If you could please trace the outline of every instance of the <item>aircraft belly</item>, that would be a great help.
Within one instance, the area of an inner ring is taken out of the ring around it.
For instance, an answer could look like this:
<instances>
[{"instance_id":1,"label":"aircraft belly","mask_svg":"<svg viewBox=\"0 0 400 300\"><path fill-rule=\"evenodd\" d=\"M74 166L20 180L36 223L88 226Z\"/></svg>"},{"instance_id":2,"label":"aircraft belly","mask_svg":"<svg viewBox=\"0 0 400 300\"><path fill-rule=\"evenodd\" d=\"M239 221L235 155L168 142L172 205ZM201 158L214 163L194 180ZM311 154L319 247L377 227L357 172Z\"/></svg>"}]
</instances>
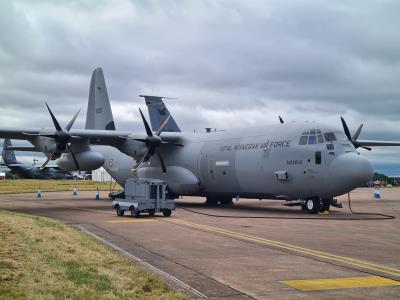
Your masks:
<instances>
[{"instance_id":1,"label":"aircraft belly","mask_svg":"<svg viewBox=\"0 0 400 300\"><path fill-rule=\"evenodd\" d=\"M124 186L125 182L128 178L134 177L131 171L132 168L135 163L134 159L122 153L116 149L110 146L92 146L94 150L100 153L104 156L105 160L103 166L103 167L110 175L110 176L122 186Z\"/></svg>"}]
</instances>

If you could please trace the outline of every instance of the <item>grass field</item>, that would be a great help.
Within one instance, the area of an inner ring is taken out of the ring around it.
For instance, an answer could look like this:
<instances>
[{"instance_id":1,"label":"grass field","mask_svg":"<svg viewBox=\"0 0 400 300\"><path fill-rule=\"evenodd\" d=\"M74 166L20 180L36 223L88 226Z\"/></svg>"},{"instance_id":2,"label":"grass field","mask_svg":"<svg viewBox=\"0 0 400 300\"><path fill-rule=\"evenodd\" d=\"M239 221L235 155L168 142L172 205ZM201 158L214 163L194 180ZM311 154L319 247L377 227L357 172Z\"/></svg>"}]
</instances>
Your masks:
<instances>
[{"instance_id":1,"label":"grass field","mask_svg":"<svg viewBox=\"0 0 400 300\"><path fill-rule=\"evenodd\" d=\"M183 295L170 291L168 287L153 275L137 267L120 255L93 240L72 227L45 218L14 213L0 210L0 299L187 299Z\"/></svg>"},{"instance_id":2,"label":"grass field","mask_svg":"<svg viewBox=\"0 0 400 300\"><path fill-rule=\"evenodd\" d=\"M110 188L110 184L107 182L95 182L88 180L80 180L76 181L72 180L40 180L20 179L15 180L6 180L0 181L0 194L30 193L33 192L33 193L37 192L39 186L42 192L46 192L67 191L71 191L76 183L77 189L81 191L92 191L96 190L97 185L99 188L99 190L108 191ZM120 186L117 184L115 188L116 190L120 189Z\"/></svg>"}]
</instances>

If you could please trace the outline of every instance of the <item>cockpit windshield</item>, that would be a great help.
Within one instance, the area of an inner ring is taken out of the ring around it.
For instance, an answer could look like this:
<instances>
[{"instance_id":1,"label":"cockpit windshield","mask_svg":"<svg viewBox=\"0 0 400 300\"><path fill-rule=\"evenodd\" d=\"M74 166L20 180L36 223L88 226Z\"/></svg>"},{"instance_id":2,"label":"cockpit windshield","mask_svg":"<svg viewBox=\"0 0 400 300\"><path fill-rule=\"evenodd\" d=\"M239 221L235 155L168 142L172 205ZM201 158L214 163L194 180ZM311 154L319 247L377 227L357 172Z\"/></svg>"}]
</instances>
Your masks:
<instances>
[{"instance_id":1,"label":"cockpit windshield","mask_svg":"<svg viewBox=\"0 0 400 300\"><path fill-rule=\"evenodd\" d=\"M299 144L301 145L312 144L319 144L324 143L324 137L320 129L309 129L311 130L307 130L302 133Z\"/></svg>"},{"instance_id":2,"label":"cockpit windshield","mask_svg":"<svg viewBox=\"0 0 400 300\"><path fill-rule=\"evenodd\" d=\"M321 144L325 142L333 142L337 141L342 142L346 142L348 141L345 135L341 132L330 132L322 133L320 129L312 129L308 130L305 130L302 134L300 138L299 144L304 145Z\"/></svg>"}]
</instances>

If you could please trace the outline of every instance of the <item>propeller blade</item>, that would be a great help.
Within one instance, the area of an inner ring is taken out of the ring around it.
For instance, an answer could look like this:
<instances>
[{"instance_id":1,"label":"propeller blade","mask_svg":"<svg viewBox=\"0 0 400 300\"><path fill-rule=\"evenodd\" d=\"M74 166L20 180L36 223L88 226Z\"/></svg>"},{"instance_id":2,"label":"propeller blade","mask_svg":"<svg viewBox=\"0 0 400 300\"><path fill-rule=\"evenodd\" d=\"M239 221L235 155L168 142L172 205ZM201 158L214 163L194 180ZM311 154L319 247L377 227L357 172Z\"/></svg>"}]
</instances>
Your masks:
<instances>
[{"instance_id":1,"label":"propeller blade","mask_svg":"<svg viewBox=\"0 0 400 300\"><path fill-rule=\"evenodd\" d=\"M66 145L74 161L76 168L78 172L80 171L80 167L75 155L72 149L68 143L67 145Z\"/></svg>"},{"instance_id":2,"label":"propeller blade","mask_svg":"<svg viewBox=\"0 0 400 300\"><path fill-rule=\"evenodd\" d=\"M358 128L354 134L352 138L353 141L356 141L358 138L362 129L363 125L362 123Z\"/></svg>"},{"instance_id":3,"label":"propeller blade","mask_svg":"<svg viewBox=\"0 0 400 300\"><path fill-rule=\"evenodd\" d=\"M360 146L363 148L369 151L373 150L372 149L372 148L364 146Z\"/></svg>"},{"instance_id":4,"label":"propeller blade","mask_svg":"<svg viewBox=\"0 0 400 300\"><path fill-rule=\"evenodd\" d=\"M169 115L166 120L162 123L159 129L157 130L156 135L159 136L160 136L160 135L162 132L164 128L167 124L171 116L172 115Z\"/></svg>"},{"instance_id":5,"label":"propeller blade","mask_svg":"<svg viewBox=\"0 0 400 300\"><path fill-rule=\"evenodd\" d=\"M52 158L54 153L51 154L51 155L47 157L47 159L42 166L38 168L40 172L41 171L46 167L46 166Z\"/></svg>"},{"instance_id":6,"label":"propeller blade","mask_svg":"<svg viewBox=\"0 0 400 300\"><path fill-rule=\"evenodd\" d=\"M140 169L140 167L144 161L150 149L151 148L149 148L139 161L137 163L135 167L133 169L132 167L132 172L135 172L139 167Z\"/></svg>"},{"instance_id":7,"label":"propeller blade","mask_svg":"<svg viewBox=\"0 0 400 300\"><path fill-rule=\"evenodd\" d=\"M280 117L282 116L278 116L281 124L285 123L284 122L282 118Z\"/></svg>"},{"instance_id":8,"label":"propeller blade","mask_svg":"<svg viewBox=\"0 0 400 300\"><path fill-rule=\"evenodd\" d=\"M341 121L343 126L344 132L349 141L352 141L351 135L347 125L343 117L341 117Z\"/></svg>"},{"instance_id":9,"label":"propeller blade","mask_svg":"<svg viewBox=\"0 0 400 300\"><path fill-rule=\"evenodd\" d=\"M69 131L73 125L77 117L81 110L82 109L79 109L72 119L65 128L68 132Z\"/></svg>"},{"instance_id":10,"label":"propeller blade","mask_svg":"<svg viewBox=\"0 0 400 300\"><path fill-rule=\"evenodd\" d=\"M46 101L45 103L46 105L50 114L54 124L57 131L61 131L62 129L56 118L51 110L48 105Z\"/></svg>"},{"instance_id":11,"label":"propeller blade","mask_svg":"<svg viewBox=\"0 0 400 300\"><path fill-rule=\"evenodd\" d=\"M160 161L161 166L163 174L166 174L166 167L163 159L161 155L157 149L156 150L157 154Z\"/></svg>"},{"instance_id":12,"label":"propeller blade","mask_svg":"<svg viewBox=\"0 0 400 300\"><path fill-rule=\"evenodd\" d=\"M141 116L143 122L146 130L147 135L149 136L153 136L153 134L148 123L147 122L140 108L139 109Z\"/></svg>"}]
</instances>

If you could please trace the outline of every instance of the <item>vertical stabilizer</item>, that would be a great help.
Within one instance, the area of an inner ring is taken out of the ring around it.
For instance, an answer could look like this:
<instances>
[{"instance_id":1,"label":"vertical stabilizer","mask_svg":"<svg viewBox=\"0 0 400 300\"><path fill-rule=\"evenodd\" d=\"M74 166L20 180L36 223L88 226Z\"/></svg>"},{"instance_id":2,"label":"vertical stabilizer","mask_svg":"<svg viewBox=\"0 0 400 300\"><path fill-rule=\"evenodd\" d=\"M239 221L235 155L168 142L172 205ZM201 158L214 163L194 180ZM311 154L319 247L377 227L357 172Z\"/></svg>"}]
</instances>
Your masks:
<instances>
[{"instance_id":1,"label":"vertical stabilizer","mask_svg":"<svg viewBox=\"0 0 400 300\"><path fill-rule=\"evenodd\" d=\"M144 97L149 113L152 130L154 131L158 130L163 123L170 114L162 99L165 97L154 96L140 95L140 97ZM169 120L167 125L163 129L164 132L182 132L178 126L172 116L171 116Z\"/></svg>"},{"instance_id":2,"label":"vertical stabilizer","mask_svg":"<svg viewBox=\"0 0 400 300\"><path fill-rule=\"evenodd\" d=\"M103 72L101 68L96 68L93 72L91 80L87 112L86 122L85 129L111 130L115 130L115 126L111 109L109 99L105 82Z\"/></svg>"},{"instance_id":3,"label":"vertical stabilizer","mask_svg":"<svg viewBox=\"0 0 400 300\"><path fill-rule=\"evenodd\" d=\"M2 157L4 164L14 164L18 163L16 159L16 158L15 154L13 150L6 150L6 148L12 146L11 141L10 139L4 139L2 154Z\"/></svg>"}]
</instances>

